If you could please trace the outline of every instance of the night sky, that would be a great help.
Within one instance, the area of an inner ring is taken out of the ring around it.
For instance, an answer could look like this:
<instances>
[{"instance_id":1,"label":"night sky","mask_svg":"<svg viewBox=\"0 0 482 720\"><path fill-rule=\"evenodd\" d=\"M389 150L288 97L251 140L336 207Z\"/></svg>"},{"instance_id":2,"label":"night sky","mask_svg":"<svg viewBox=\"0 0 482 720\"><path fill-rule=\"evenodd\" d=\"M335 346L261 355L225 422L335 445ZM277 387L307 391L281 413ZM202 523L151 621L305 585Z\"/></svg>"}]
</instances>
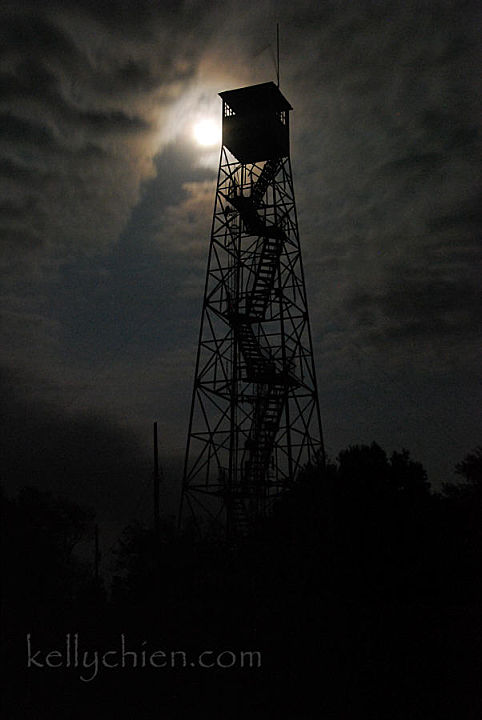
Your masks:
<instances>
[{"instance_id":1,"label":"night sky","mask_svg":"<svg viewBox=\"0 0 482 720\"><path fill-rule=\"evenodd\" d=\"M152 421L159 420L160 457L167 474L167 497L173 512L180 481L179 460L185 444L219 149L203 148L193 139L193 124L209 117L220 123L220 91L276 79L274 60L277 20L281 37L281 89L293 107L290 143L326 446L331 458L350 444L376 441L389 451L406 447L426 468L434 486L451 479L454 465L479 443L480 253L480 3L459 1L353 2L217 2L117 1L7 2L0 18L0 216L2 285L3 483L10 493L23 484L40 485L95 506L101 518L125 517L148 509Z\"/></svg>"}]
</instances>

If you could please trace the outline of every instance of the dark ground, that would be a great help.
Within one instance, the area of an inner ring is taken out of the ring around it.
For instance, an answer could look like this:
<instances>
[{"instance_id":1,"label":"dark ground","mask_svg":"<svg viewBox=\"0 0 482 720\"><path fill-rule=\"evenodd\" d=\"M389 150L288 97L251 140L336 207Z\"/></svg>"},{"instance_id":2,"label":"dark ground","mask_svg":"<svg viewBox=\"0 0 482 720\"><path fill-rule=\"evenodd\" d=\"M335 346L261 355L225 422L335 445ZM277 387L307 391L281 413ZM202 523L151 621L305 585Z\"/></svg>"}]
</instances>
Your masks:
<instances>
[{"instance_id":1,"label":"dark ground","mask_svg":"<svg viewBox=\"0 0 482 720\"><path fill-rule=\"evenodd\" d=\"M294 490L279 503L273 516L236 547L212 537L197 541L189 528L180 535L165 523L160 557L153 558L151 531L133 525L118 544L114 579L109 592L92 578L92 567L76 558L73 549L93 519L90 512L42 492L25 489L17 497L3 500L3 682L5 688L3 717L8 719L119 718L304 718L392 720L467 720L481 717L480 588L482 506L481 451L470 454L458 467L459 481L440 494L432 493L423 468L405 453L385 454L376 444L347 449L329 469L309 468ZM48 650L65 651L66 635L78 633L81 650L104 652L119 649L123 633L129 650L184 650L188 655L188 667L99 669L97 677L88 683L79 679L81 668L56 667L27 667L27 632L42 664ZM205 650L219 652L261 651L261 667L203 668L189 666Z\"/></svg>"}]
</instances>

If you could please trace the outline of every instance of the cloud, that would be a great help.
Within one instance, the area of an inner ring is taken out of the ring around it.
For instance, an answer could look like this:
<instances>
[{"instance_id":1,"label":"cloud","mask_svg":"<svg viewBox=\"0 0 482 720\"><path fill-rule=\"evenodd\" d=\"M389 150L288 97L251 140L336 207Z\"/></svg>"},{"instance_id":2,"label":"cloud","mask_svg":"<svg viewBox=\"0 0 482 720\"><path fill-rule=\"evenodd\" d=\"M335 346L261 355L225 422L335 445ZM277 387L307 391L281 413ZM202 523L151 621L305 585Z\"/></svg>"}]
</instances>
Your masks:
<instances>
[{"instance_id":1,"label":"cloud","mask_svg":"<svg viewBox=\"0 0 482 720\"><path fill-rule=\"evenodd\" d=\"M4 139L0 144L0 233L4 274L2 304L5 320L4 364L32 380L22 397L26 407L36 379L60 416L67 406L99 416L105 411L137 432L165 409L163 432L173 446L182 445L196 345L216 169L204 163L189 137L189 124L201 114L220 114L217 91L274 78L273 47L277 19L281 30L281 88L294 107L291 120L294 178L321 392L331 402L327 431L331 443L354 441L370 411L374 428L394 427L397 399L373 408L382 370L395 374L397 387L422 377L433 409L439 406L444 392L443 378L454 386L454 403L467 395L457 389L474 374L480 219L477 201L479 136L477 30L480 11L475 3L361 2L169 2L64 0L50 4L5 2L1 24L0 119ZM348 417L353 436L329 428L338 426ZM476 424L468 420L458 434L468 439ZM365 387L371 411L357 399ZM424 451L434 454L432 437Z\"/></svg>"},{"instance_id":2,"label":"cloud","mask_svg":"<svg viewBox=\"0 0 482 720\"><path fill-rule=\"evenodd\" d=\"M12 494L25 485L37 486L92 506L102 518L122 517L127 521L137 505L143 476L149 473L148 460L133 434L104 414L68 412L56 403L48 400L49 386L40 387L37 377L2 369L0 379L4 403L0 419L2 444L2 485Z\"/></svg>"},{"instance_id":3,"label":"cloud","mask_svg":"<svg viewBox=\"0 0 482 720\"><path fill-rule=\"evenodd\" d=\"M50 3L48 8L25 2L20 9L11 2L4 6L1 25L2 61L0 68L0 127L3 139L0 148L0 163L7 197L22 202L25 186L35 187L36 201L22 225L11 214L4 231L3 255L11 258L23 253L22 273L31 263L39 264L38 246L44 248L40 266L49 272L73 254L104 252L114 244L138 198L140 183L153 174L153 158L159 139L159 124L169 107L191 80L196 56L200 51L200 41L190 44L187 35L189 22L201 21L207 11L195 4L178 15L163 4L155 7L150 3Z\"/></svg>"}]
</instances>

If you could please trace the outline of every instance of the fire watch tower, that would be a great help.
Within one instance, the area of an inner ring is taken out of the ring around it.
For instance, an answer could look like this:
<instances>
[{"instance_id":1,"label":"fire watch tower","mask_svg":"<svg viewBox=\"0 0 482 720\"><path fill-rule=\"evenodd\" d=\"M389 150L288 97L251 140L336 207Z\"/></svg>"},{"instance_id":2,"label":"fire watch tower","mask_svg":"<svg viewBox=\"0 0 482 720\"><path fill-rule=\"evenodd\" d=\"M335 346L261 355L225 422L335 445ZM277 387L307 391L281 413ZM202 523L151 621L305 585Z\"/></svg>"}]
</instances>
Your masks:
<instances>
[{"instance_id":1,"label":"fire watch tower","mask_svg":"<svg viewBox=\"0 0 482 720\"><path fill-rule=\"evenodd\" d=\"M289 112L293 109L275 84L270 82L221 93L223 113L222 142L186 451L180 511L180 518L189 508L202 526L211 518L230 538L246 534L259 517L266 515L277 496L293 485L301 468L316 456L324 457L318 397L289 152Z\"/></svg>"}]
</instances>

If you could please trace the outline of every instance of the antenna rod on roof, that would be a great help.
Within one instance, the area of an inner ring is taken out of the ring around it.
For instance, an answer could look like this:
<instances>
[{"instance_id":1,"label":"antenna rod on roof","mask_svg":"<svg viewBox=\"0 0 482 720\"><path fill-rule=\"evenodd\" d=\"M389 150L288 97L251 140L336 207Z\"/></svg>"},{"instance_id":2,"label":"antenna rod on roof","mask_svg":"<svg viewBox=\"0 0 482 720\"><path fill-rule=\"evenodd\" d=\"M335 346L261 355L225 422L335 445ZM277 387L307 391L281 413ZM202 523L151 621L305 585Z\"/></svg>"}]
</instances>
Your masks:
<instances>
[{"instance_id":1,"label":"antenna rod on roof","mask_svg":"<svg viewBox=\"0 0 482 720\"><path fill-rule=\"evenodd\" d=\"M279 89L280 83L280 69L279 48L279 23L277 23L277 85Z\"/></svg>"}]
</instances>

